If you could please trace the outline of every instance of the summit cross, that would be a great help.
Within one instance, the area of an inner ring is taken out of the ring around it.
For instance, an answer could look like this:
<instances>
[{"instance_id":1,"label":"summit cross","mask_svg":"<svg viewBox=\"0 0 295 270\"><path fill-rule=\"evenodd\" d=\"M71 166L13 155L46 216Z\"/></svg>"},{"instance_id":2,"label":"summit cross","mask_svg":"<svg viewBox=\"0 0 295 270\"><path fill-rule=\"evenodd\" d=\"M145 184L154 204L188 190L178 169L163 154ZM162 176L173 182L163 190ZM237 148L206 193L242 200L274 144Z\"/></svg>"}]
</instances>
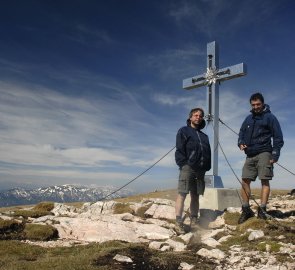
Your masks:
<instances>
[{"instance_id":1,"label":"summit cross","mask_svg":"<svg viewBox=\"0 0 295 270\"><path fill-rule=\"evenodd\" d=\"M187 90L191 90L198 87L207 86L207 122L213 121L213 148L211 145L212 157L212 165L213 175L211 181L211 183L213 179L212 187L223 187L221 179L218 175L218 152L219 130L219 84L223 81L232 79L246 75L247 70L246 65L242 63L228 67L219 69L219 48L217 43L214 41L207 44L207 69L206 73L189 78L183 80L183 89Z\"/></svg>"}]
</instances>

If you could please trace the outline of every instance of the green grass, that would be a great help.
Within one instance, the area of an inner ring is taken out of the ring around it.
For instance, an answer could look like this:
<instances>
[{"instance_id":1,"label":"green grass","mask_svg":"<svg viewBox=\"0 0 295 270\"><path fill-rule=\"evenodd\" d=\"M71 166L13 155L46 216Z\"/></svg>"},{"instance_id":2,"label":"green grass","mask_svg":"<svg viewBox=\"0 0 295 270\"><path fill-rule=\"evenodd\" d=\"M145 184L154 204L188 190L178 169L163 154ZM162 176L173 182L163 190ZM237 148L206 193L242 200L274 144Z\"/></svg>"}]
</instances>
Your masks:
<instances>
[{"instance_id":1,"label":"green grass","mask_svg":"<svg viewBox=\"0 0 295 270\"><path fill-rule=\"evenodd\" d=\"M112 241L101 244L90 244L86 246L81 246L53 248L48 249L14 241L0 241L0 269L11 270L53 270L82 270L137 269L148 270L159 269L176 270L181 262L186 262L196 265L198 269L214 269L216 265L208 260L195 255L195 252L160 252L150 249L144 244L135 244L116 241ZM130 257L134 262L135 266L115 262L113 258L116 254L120 254Z\"/></svg>"}]
</instances>

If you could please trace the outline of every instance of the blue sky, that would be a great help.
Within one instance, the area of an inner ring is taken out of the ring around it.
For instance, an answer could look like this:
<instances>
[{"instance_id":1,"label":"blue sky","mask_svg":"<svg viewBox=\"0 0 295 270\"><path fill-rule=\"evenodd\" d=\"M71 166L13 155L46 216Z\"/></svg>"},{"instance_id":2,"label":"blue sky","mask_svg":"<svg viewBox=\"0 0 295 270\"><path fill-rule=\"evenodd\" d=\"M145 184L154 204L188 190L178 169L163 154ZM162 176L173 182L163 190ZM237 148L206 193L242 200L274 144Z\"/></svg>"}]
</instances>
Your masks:
<instances>
[{"instance_id":1,"label":"blue sky","mask_svg":"<svg viewBox=\"0 0 295 270\"><path fill-rule=\"evenodd\" d=\"M111 185L119 187L138 175L174 147L177 130L184 125L190 108L201 106L206 108L206 87L188 91L182 90L182 79L206 72L206 47L208 42L217 41L220 48L220 68L244 62L248 68L247 76L224 82L220 86L220 118L237 131L250 109L248 99L253 92L260 91L265 97L265 101L279 120L284 134L285 143L279 163L294 172L294 122L295 104L294 85L295 39L293 34L295 27L295 2L291 0L251 0L237 1L233 0L215 1L204 0L146 1L124 0L92 1L88 0L56 1L11 0L1 3L0 16L0 188L45 186L59 184L79 184L93 186ZM146 191L176 187L178 174L173 151L156 166L134 182L129 188L139 191ZM240 175L245 156L237 147L237 136L225 127L220 125L220 141L236 173ZM272 188L295 188L295 177L276 166ZM219 152L219 173L226 187L240 186Z\"/></svg>"}]
</instances>

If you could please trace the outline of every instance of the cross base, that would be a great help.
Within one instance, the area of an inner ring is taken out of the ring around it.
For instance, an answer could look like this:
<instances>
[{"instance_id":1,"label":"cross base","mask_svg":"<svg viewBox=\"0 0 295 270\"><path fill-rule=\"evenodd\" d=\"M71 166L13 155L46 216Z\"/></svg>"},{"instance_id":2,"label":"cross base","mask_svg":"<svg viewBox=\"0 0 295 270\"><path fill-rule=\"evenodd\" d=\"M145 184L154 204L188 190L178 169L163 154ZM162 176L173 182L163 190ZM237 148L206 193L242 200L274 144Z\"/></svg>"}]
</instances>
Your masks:
<instances>
[{"instance_id":1,"label":"cross base","mask_svg":"<svg viewBox=\"0 0 295 270\"><path fill-rule=\"evenodd\" d=\"M205 184L206 188L224 188L224 187L221 177L216 175L205 175Z\"/></svg>"}]
</instances>

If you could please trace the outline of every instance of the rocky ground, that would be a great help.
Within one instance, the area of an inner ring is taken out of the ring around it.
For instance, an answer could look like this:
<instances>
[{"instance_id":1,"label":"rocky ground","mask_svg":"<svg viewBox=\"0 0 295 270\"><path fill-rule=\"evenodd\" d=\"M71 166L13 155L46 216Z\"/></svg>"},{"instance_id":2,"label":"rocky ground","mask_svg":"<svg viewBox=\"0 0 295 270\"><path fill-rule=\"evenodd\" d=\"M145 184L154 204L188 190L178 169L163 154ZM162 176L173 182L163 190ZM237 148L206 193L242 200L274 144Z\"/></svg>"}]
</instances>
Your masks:
<instances>
[{"instance_id":1,"label":"rocky ground","mask_svg":"<svg viewBox=\"0 0 295 270\"><path fill-rule=\"evenodd\" d=\"M189 214L185 220L187 233L183 235L177 235L175 231L174 217L174 201L166 199L148 198L144 199L140 202L133 202L125 203L113 201L90 203L86 203L81 207L77 207L56 203L51 211L54 215L48 215L37 218L29 218L28 222L35 224L45 224L54 226L58 231L59 238L54 241L31 242L25 239L26 243L48 247L80 245L86 245L92 242L102 243L108 241L117 240L135 243L146 243L152 249L161 252L192 252L197 256L203 257L212 261L212 269L245 269L249 270L260 269L295 269L295 197L290 195L284 195L269 199L268 212L274 217L268 221L260 220L255 217L240 225L236 223L241 210L237 208L229 208L224 212L202 209L199 226L190 229ZM127 265L133 263L132 258L118 254L112 259ZM199 266L184 261L179 264L178 269L200 269ZM0 219L12 219L10 210L1 214ZM257 207L253 203L252 207L253 211Z\"/></svg>"}]
</instances>

